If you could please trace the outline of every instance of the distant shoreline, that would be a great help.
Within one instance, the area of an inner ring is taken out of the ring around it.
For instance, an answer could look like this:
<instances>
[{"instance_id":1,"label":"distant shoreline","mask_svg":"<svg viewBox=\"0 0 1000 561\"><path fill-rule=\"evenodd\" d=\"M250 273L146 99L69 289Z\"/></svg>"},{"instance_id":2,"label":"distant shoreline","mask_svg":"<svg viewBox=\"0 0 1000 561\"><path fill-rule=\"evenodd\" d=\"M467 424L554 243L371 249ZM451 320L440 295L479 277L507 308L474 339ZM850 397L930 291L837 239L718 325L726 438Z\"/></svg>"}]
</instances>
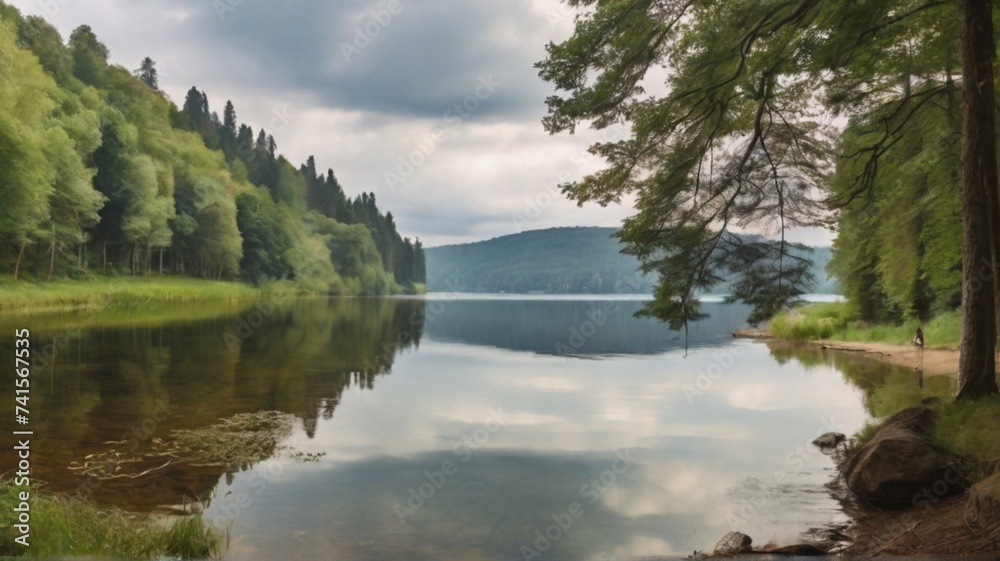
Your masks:
<instances>
[{"instance_id":1,"label":"distant shoreline","mask_svg":"<svg viewBox=\"0 0 1000 561\"><path fill-rule=\"evenodd\" d=\"M590 301L613 300L648 301L654 298L653 294L638 293L539 293L473 292L450 292L434 291L419 295L404 295L436 300L460 299L465 300L585 300ZM832 294L807 294L802 296L803 300L810 303L829 302L838 302L843 300L843 296ZM724 303L728 295L704 295L698 297L702 303Z\"/></svg>"}]
</instances>

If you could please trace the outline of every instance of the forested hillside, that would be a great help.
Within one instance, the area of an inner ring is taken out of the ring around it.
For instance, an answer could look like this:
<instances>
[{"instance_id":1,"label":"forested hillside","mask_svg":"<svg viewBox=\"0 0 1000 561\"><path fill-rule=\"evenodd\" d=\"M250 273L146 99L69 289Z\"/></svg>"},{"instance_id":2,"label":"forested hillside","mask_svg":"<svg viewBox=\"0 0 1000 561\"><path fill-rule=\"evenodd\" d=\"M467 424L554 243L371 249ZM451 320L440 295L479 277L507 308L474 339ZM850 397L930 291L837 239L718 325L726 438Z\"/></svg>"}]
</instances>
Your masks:
<instances>
[{"instance_id":1,"label":"forested hillside","mask_svg":"<svg viewBox=\"0 0 1000 561\"><path fill-rule=\"evenodd\" d=\"M637 273L640 263L635 257L622 253L623 245L614 236L615 228L577 227L529 231L476 243L427 248L428 290L435 291L533 293L622 293L651 294L656 283L655 275ZM830 258L830 248L813 248L796 253L812 261L811 271L815 280L812 291L819 293L835 293L839 289L835 280L828 279L824 269ZM712 293L728 293L732 287L725 280L713 288Z\"/></svg>"},{"instance_id":2,"label":"forested hillside","mask_svg":"<svg viewBox=\"0 0 1000 561\"><path fill-rule=\"evenodd\" d=\"M278 153L276 139L265 129L238 122L235 105L227 101L219 118L206 93L191 87L180 109L159 90L155 62L147 57L134 72L108 63L109 52L87 25L76 29L65 44L56 29L37 16L24 17L14 8L0 2L0 215L0 267L8 277L50 280L56 277L80 278L96 274L175 274L211 278L243 279L256 283L279 279L294 281L313 291L379 294L416 288L425 278L421 241L401 237L390 212L382 213L372 193L348 197L332 171L320 172L312 156L298 168Z\"/></svg>"}]
</instances>

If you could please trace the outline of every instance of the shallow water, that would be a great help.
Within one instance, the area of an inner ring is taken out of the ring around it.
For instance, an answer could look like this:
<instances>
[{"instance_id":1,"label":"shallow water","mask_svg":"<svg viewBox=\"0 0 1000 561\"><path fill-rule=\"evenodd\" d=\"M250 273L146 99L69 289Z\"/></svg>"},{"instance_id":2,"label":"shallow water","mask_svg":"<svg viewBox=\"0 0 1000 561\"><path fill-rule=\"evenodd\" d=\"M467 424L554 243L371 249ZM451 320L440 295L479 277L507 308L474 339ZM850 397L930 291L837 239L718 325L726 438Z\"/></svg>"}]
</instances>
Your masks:
<instances>
[{"instance_id":1,"label":"shallow water","mask_svg":"<svg viewBox=\"0 0 1000 561\"><path fill-rule=\"evenodd\" d=\"M793 543L846 519L825 485L833 478L832 462L808 444L821 432L857 432L878 408L951 390L948 382L931 379L922 389L910 372L871 362L732 339L730 333L744 326L745 308L706 303L711 318L692 327L686 352L682 336L655 322L631 317L642 304L638 299L433 298L309 300L223 308L186 322L183 308L172 318L141 323L80 315L16 320L34 327L33 340L58 347L58 357L39 363L34 375L36 476L58 491L84 492L97 501L145 511L197 500L208 506L203 516L226 528L232 540L225 559L523 559L538 551L546 559L594 559L684 555L710 547L729 530L746 532L758 543ZM179 468L145 488L89 483L66 469L70 462L107 448L109 440L129 440L139 451L176 429L200 427L236 413L275 408L298 417L289 445L299 452L322 454L318 462L300 462L285 454L229 474L213 467Z\"/></svg>"}]
</instances>

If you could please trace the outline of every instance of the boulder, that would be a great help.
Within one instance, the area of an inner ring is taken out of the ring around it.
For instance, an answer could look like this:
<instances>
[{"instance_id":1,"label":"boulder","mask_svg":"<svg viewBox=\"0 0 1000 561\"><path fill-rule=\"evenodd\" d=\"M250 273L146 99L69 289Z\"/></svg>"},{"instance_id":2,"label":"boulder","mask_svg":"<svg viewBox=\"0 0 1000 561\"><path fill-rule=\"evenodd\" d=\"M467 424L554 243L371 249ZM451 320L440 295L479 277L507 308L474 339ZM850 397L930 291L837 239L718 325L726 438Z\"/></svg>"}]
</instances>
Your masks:
<instances>
[{"instance_id":1,"label":"boulder","mask_svg":"<svg viewBox=\"0 0 1000 561\"><path fill-rule=\"evenodd\" d=\"M846 436L843 433L829 432L818 437L812 441L813 445L822 450L826 450L835 449L838 445L846 440Z\"/></svg>"},{"instance_id":2,"label":"boulder","mask_svg":"<svg viewBox=\"0 0 1000 561\"><path fill-rule=\"evenodd\" d=\"M935 412L925 407L915 407L897 413L883 423L868 442L857 450L841 467L848 488L862 500L874 506L886 508L904 508L915 505L926 492L933 492L939 498L964 491L962 484L955 484L955 471L948 456L933 444L930 436L935 420ZM951 482L943 494L938 492L943 481Z\"/></svg>"},{"instance_id":3,"label":"boulder","mask_svg":"<svg viewBox=\"0 0 1000 561\"><path fill-rule=\"evenodd\" d=\"M746 553L752 551L752 540L748 535L738 532L730 532L721 539L716 546L713 555L718 556L733 556L742 553Z\"/></svg>"}]
</instances>

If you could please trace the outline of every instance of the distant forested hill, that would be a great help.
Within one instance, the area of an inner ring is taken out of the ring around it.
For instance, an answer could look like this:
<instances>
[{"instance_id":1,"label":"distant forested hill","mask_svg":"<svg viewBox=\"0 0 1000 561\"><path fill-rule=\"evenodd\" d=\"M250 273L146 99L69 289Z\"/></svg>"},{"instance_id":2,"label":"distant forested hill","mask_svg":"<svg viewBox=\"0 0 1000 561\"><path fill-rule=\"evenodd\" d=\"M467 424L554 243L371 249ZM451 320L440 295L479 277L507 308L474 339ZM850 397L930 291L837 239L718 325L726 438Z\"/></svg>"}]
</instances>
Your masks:
<instances>
[{"instance_id":1,"label":"distant forested hill","mask_svg":"<svg viewBox=\"0 0 1000 561\"><path fill-rule=\"evenodd\" d=\"M633 256L621 254L621 244L613 236L614 228L574 227L529 231L474 243L427 248L426 253L428 291L529 293L534 292L562 294L581 293L651 293L656 279L652 276L637 273L639 263ZM837 289L835 281L827 280L825 267L830 258L830 248L815 248L810 256L817 281L816 293L835 293ZM721 284L714 293L725 293L729 287Z\"/></svg>"}]
</instances>

